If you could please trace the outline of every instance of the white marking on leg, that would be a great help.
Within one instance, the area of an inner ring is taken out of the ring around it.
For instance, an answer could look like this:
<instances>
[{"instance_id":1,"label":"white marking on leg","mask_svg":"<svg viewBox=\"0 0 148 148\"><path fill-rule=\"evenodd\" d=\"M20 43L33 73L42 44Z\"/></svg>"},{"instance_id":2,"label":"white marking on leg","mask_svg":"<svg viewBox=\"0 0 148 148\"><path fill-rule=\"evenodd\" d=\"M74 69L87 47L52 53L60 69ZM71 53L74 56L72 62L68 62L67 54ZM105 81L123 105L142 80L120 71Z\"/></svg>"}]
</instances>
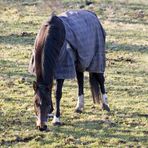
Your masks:
<instances>
[{"instance_id":1,"label":"white marking on leg","mask_svg":"<svg viewBox=\"0 0 148 148\"><path fill-rule=\"evenodd\" d=\"M103 103L109 106L108 103L107 94L103 94L102 97L102 103Z\"/></svg>"},{"instance_id":2,"label":"white marking on leg","mask_svg":"<svg viewBox=\"0 0 148 148\"><path fill-rule=\"evenodd\" d=\"M102 109L106 110L106 111L110 112L109 104L108 103L107 96L108 95L104 94L102 96Z\"/></svg>"},{"instance_id":3,"label":"white marking on leg","mask_svg":"<svg viewBox=\"0 0 148 148\"><path fill-rule=\"evenodd\" d=\"M48 118L53 118L54 116L51 112L49 115L48 113Z\"/></svg>"},{"instance_id":4,"label":"white marking on leg","mask_svg":"<svg viewBox=\"0 0 148 148\"><path fill-rule=\"evenodd\" d=\"M52 122L53 123L60 123L60 118L59 118L55 116L54 115Z\"/></svg>"},{"instance_id":5,"label":"white marking on leg","mask_svg":"<svg viewBox=\"0 0 148 148\"><path fill-rule=\"evenodd\" d=\"M83 110L84 108L84 95L80 95L79 97L78 95L76 108L77 109Z\"/></svg>"}]
</instances>

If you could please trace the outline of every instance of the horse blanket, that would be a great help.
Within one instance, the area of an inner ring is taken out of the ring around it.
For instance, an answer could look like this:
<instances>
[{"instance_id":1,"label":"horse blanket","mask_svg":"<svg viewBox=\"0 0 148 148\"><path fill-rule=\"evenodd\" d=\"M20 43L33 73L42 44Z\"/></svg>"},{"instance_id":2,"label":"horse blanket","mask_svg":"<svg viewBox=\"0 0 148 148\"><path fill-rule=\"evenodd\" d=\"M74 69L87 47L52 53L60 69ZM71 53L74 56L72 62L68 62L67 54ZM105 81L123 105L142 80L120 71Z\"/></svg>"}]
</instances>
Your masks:
<instances>
[{"instance_id":1,"label":"horse blanket","mask_svg":"<svg viewBox=\"0 0 148 148\"><path fill-rule=\"evenodd\" d=\"M104 73L105 69L105 32L99 20L96 15L92 12L84 10L81 10L77 11L68 11L58 16L62 21L64 25L66 33L65 41L62 48L61 47L60 54L59 59L58 59L55 71L55 76L54 74L55 79L70 79L75 77L76 75L76 69L82 72L87 71L97 73ZM35 71L33 71L35 63L30 62L29 68L29 72L35 75ZM32 58L34 58L34 54L32 54Z\"/></svg>"}]
</instances>

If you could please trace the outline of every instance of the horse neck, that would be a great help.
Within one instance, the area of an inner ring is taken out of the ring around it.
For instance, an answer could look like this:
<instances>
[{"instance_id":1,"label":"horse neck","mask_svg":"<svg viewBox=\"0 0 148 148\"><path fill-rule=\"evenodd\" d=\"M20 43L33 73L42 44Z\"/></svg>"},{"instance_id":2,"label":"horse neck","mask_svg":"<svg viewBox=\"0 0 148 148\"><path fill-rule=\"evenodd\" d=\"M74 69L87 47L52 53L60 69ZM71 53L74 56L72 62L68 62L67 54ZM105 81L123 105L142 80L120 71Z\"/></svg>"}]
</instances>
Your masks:
<instances>
[{"instance_id":1,"label":"horse neck","mask_svg":"<svg viewBox=\"0 0 148 148\"><path fill-rule=\"evenodd\" d=\"M54 16L48 24L43 25L37 37L36 42L36 52L35 57L36 61L36 69L37 81L38 83L42 83L45 85L49 85L51 86L52 84L54 73L55 68L57 63L61 48L62 48L65 38L65 30L64 26L62 22L58 17Z\"/></svg>"},{"instance_id":2,"label":"horse neck","mask_svg":"<svg viewBox=\"0 0 148 148\"><path fill-rule=\"evenodd\" d=\"M42 25L42 26L37 36L35 42L35 46L34 44L35 48L35 63L36 75L37 83L42 83L43 79L42 72L42 57L44 42L48 32L49 27L46 25Z\"/></svg>"},{"instance_id":3,"label":"horse neck","mask_svg":"<svg viewBox=\"0 0 148 148\"><path fill-rule=\"evenodd\" d=\"M58 62L59 55L63 45L65 38L65 30L64 26L62 22L58 17L54 16L51 20L50 25L51 25L48 31L48 33L46 37L46 39L44 43L44 51L42 52L43 56L42 61L43 62L42 67L43 80L46 85L50 85L52 83L54 75L54 70L55 72L57 62Z\"/></svg>"}]
</instances>

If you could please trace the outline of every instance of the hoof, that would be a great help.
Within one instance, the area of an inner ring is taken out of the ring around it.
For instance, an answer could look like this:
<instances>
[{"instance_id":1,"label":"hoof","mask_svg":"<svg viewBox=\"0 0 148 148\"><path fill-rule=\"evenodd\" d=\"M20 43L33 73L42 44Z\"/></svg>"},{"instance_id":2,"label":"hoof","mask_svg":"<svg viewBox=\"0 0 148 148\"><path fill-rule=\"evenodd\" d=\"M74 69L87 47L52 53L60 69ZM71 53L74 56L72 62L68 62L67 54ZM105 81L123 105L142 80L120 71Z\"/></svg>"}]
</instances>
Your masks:
<instances>
[{"instance_id":1,"label":"hoof","mask_svg":"<svg viewBox=\"0 0 148 148\"><path fill-rule=\"evenodd\" d=\"M52 124L55 126L61 126L65 124L61 122L60 122L53 122Z\"/></svg>"},{"instance_id":2,"label":"hoof","mask_svg":"<svg viewBox=\"0 0 148 148\"><path fill-rule=\"evenodd\" d=\"M45 125L42 127L37 126L37 129L41 131L47 131L48 130L47 125Z\"/></svg>"},{"instance_id":3,"label":"hoof","mask_svg":"<svg viewBox=\"0 0 148 148\"><path fill-rule=\"evenodd\" d=\"M109 106L103 103L102 105L102 109L107 111L110 112L110 110Z\"/></svg>"},{"instance_id":4,"label":"hoof","mask_svg":"<svg viewBox=\"0 0 148 148\"><path fill-rule=\"evenodd\" d=\"M80 109L75 109L75 112L78 113L82 113L82 110Z\"/></svg>"}]
</instances>

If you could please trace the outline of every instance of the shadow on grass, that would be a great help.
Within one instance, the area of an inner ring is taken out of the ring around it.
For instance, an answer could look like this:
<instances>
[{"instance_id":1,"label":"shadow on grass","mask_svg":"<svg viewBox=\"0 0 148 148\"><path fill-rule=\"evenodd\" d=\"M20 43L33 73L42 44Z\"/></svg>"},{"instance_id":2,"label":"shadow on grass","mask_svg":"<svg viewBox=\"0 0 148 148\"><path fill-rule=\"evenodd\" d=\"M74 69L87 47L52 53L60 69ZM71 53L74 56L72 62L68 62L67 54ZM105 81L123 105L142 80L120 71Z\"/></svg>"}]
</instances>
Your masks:
<instances>
[{"instance_id":1,"label":"shadow on grass","mask_svg":"<svg viewBox=\"0 0 148 148\"><path fill-rule=\"evenodd\" d=\"M61 127L63 128L58 127L54 128L54 133L58 133L66 135L67 138L64 139L67 141L68 137L72 137L72 140L74 144L77 144L79 139L79 143L85 145L86 143L80 140L82 137L86 137L86 135L91 138L91 140L87 140L87 145L89 143L93 143L92 139L98 139L100 143L105 141L103 140L105 139L109 139L108 144L111 139L117 139L118 143L125 144L129 142L137 142L144 143L147 141L147 137L145 135L143 136L130 135L129 133L133 132L132 129L122 129L122 127L120 125L112 124L108 122L109 123L99 120L94 120L90 121L86 120L87 121L80 121L76 122L76 123L72 129L71 128ZM76 128L78 130L73 130ZM107 145L107 142L103 143L105 144L106 143ZM115 143L114 143L112 144L117 144Z\"/></svg>"},{"instance_id":2,"label":"shadow on grass","mask_svg":"<svg viewBox=\"0 0 148 148\"><path fill-rule=\"evenodd\" d=\"M144 45L137 45L123 44L119 44L112 42L107 42L107 49L115 50L122 51L126 51L126 50L130 52L135 52L136 51L137 52L148 53L148 46Z\"/></svg>"},{"instance_id":3,"label":"shadow on grass","mask_svg":"<svg viewBox=\"0 0 148 148\"><path fill-rule=\"evenodd\" d=\"M131 117L143 118L143 117L148 119L148 114L138 113L140 112L136 112L132 114Z\"/></svg>"},{"instance_id":4,"label":"shadow on grass","mask_svg":"<svg viewBox=\"0 0 148 148\"><path fill-rule=\"evenodd\" d=\"M33 33L23 32L19 34L12 34L4 36L0 36L0 43L6 44L17 45L27 45L29 44L33 45L34 43L35 38L36 34Z\"/></svg>"},{"instance_id":5,"label":"shadow on grass","mask_svg":"<svg viewBox=\"0 0 148 148\"><path fill-rule=\"evenodd\" d=\"M2 76L6 75L4 76L8 77L15 76L20 76L18 77L23 76L30 76L28 70L27 72L28 68L27 65L24 63L17 61L18 62L9 60L1 59L0 62L0 67L2 68L1 75ZM23 70L26 69L25 71Z\"/></svg>"},{"instance_id":6,"label":"shadow on grass","mask_svg":"<svg viewBox=\"0 0 148 148\"><path fill-rule=\"evenodd\" d=\"M144 10L147 10L148 5L143 3L136 3L138 4L134 3L129 3L131 4L127 4L126 7L127 9L138 10L142 10L140 9Z\"/></svg>"},{"instance_id":7,"label":"shadow on grass","mask_svg":"<svg viewBox=\"0 0 148 148\"><path fill-rule=\"evenodd\" d=\"M110 21L118 23L132 24L139 24L140 26L140 24L144 25L148 25L148 21L147 23L146 21L141 19L140 21L138 18L130 18L132 19L129 18L127 19L113 19Z\"/></svg>"},{"instance_id":8,"label":"shadow on grass","mask_svg":"<svg viewBox=\"0 0 148 148\"><path fill-rule=\"evenodd\" d=\"M51 134L54 139L61 139L60 134L64 135L62 144L67 145L71 144L78 145L87 145L92 143L98 139L98 143L101 144L105 145L111 142L111 144L127 144L130 142L129 141L133 143L146 143L147 141L147 131L141 131L146 135L142 135L138 136L130 133L133 133L135 129L129 127L123 128L121 124L117 123L114 123L109 120L100 120L94 119L92 120L77 121L73 123L75 124L68 125L68 124L63 126L57 127L53 126L49 126L50 130L49 132L45 133L36 133L35 130L33 134L31 134L23 136L19 135L12 139L13 140L4 139L0 141L0 145L2 146L7 145L7 146L12 144L15 145L19 143L26 143L33 140L41 142L45 141L44 142L44 144L50 144L54 142L50 139L49 140L44 136ZM9 128L13 127L18 125L18 129L22 128L21 127L22 125L23 129L29 128L31 130L36 127L33 126L33 118L27 117L28 122L22 118L24 117L22 115L21 120L19 116L18 117L14 117L13 120L8 117L4 117L7 118L2 121L6 120L8 125L6 126ZM87 140L81 140L85 137L87 137ZM115 143L111 140L116 138ZM109 141L108 142L104 139L108 139Z\"/></svg>"}]
</instances>

